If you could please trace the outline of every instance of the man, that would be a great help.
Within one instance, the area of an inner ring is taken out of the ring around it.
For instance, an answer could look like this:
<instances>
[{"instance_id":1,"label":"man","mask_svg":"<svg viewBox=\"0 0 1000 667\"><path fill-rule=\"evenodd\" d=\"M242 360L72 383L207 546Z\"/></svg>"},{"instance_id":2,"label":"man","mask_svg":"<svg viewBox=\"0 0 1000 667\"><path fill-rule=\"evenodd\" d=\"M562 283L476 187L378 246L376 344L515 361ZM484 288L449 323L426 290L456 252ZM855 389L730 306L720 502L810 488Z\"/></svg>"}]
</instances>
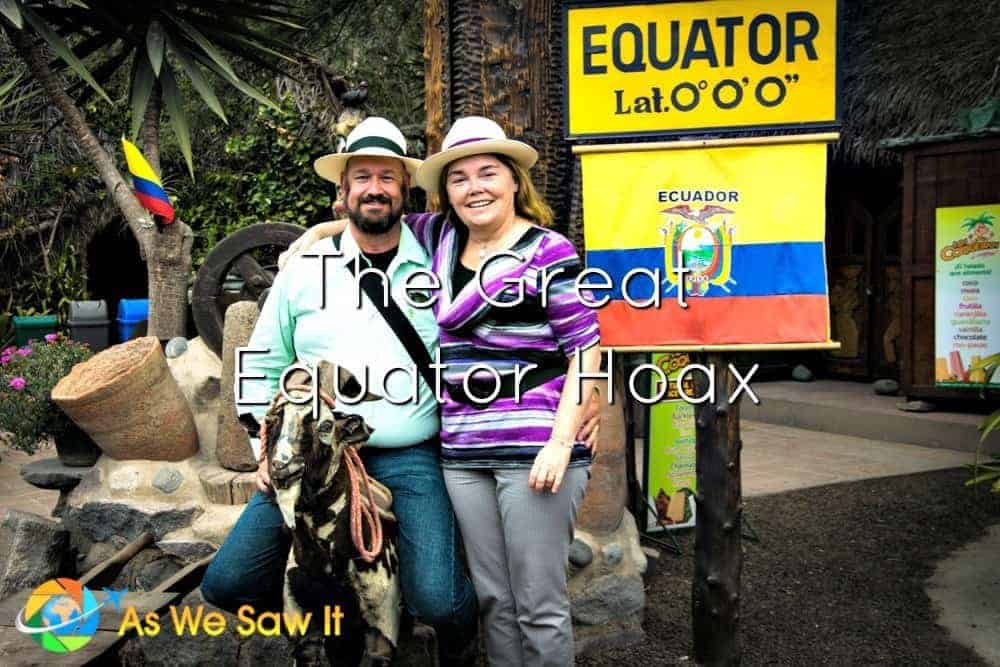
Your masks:
<instances>
[{"instance_id":1,"label":"man","mask_svg":"<svg viewBox=\"0 0 1000 667\"><path fill-rule=\"evenodd\" d=\"M439 332L432 309L411 307L402 296L407 276L430 265L428 257L408 228L400 222L409 183L421 161L406 157L406 142L401 132L386 119L371 117L348 135L345 152L321 157L314 165L320 176L340 185L350 222L339 243L341 257L294 257L277 276L247 347L267 352L243 354L242 374L263 376L265 380L245 380L236 406L243 420L248 413L260 420L267 407L251 403L267 402L276 394L280 374L295 361L315 366L323 359L344 367L360 380L368 373L369 391L401 401L412 394L413 377L397 371L383 380L390 368L411 366L414 362L399 339L367 297L360 297L350 265L360 258L360 269L375 268L388 276L391 296L405 313L433 358ZM476 645L477 607L474 590L459 561L456 522L438 462L437 444L439 421L433 389L419 375L416 400L397 405L385 399L351 405L348 410L363 417L375 432L361 451L368 473L391 489L400 532L400 580L405 602L411 614L436 628L442 664L467 664ZM258 611L280 609L284 569L291 540L282 530L282 516L271 492L266 461L257 471L259 492L252 498L205 574L201 590L208 601L230 611L249 603ZM310 251L322 255L337 255L332 239L326 239ZM370 271L361 280L377 280L380 293L383 281ZM256 454L260 444L252 440Z\"/></svg>"}]
</instances>

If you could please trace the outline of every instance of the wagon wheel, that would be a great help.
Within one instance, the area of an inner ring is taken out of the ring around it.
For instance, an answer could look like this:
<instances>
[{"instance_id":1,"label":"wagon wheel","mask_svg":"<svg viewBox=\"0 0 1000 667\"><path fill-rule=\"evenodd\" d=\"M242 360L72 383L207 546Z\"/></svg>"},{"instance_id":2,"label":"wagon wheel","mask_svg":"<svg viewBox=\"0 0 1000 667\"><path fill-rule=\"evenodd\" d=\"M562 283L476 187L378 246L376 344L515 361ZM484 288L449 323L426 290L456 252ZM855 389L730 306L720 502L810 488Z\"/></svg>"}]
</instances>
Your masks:
<instances>
[{"instance_id":1,"label":"wagon wheel","mask_svg":"<svg viewBox=\"0 0 1000 667\"><path fill-rule=\"evenodd\" d=\"M278 255L288 248L305 230L297 225L285 223L261 223L242 228L219 242L209 253L197 274L192 291L192 313L197 330L203 341L221 357L224 319L226 307L237 301L257 301L270 286L277 271ZM227 285L227 279L233 273L243 281L238 292Z\"/></svg>"}]
</instances>

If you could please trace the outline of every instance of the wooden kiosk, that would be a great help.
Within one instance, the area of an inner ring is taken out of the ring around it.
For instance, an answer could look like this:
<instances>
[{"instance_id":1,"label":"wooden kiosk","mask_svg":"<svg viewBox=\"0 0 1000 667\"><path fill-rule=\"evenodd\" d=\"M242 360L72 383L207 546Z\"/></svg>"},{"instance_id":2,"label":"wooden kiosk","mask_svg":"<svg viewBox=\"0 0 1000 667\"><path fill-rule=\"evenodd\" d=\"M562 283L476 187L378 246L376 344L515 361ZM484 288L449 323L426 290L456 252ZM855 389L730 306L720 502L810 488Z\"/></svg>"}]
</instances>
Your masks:
<instances>
[{"instance_id":1,"label":"wooden kiosk","mask_svg":"<svg viewBox=\"0 0 1000 667\"><path fill-rule=\"evenodd\" d=\"M911 139L887 140L882 146L900 151L903 159L903 206L901 251L903 347L901 388L908 397L932 399L976 399L977 389L938 386L936 379L937 354L935 350L936 288L935 278L937 253L936 210L947 207L1000 204L1000 130L973 135L950 135ZM1000 317L1000 313L989 313L992 318ZM994 284L993 289L1000 290L1000 285ZM987 353L998 351L990 348Z\"/></svg>"}]
</instances>

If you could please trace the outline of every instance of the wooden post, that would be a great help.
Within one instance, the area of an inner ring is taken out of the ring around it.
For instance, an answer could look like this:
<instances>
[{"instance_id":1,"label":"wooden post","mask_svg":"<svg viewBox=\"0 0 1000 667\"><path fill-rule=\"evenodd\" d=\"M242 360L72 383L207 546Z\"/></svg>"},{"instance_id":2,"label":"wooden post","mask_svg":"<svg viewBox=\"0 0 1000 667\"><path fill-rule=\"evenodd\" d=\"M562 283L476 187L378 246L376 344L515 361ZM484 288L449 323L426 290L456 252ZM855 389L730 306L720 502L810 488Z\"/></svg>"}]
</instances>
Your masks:
<instances>
[{"instance_id":1,"label":"wooden post","mask_svg":"<svg viewBox=\"0 0 1000 667\"><path fill-rule=\"evenodd\" d=\"M715 388L715 401L708 400L696 406L697 480L697 518L695 532L695 566L692 595L694 658L699 665L737 665L741 658L738 630L740 615L740 584L742 565L741 536L741 519L742 515L739 414L739 396L731 405L728 398L738 385L728 370L730 358L727 353L697 354L698 363L708 366ZM697 396L704 396L710 382L703 372L695 371Z\"/></svg>"}]
</instances>

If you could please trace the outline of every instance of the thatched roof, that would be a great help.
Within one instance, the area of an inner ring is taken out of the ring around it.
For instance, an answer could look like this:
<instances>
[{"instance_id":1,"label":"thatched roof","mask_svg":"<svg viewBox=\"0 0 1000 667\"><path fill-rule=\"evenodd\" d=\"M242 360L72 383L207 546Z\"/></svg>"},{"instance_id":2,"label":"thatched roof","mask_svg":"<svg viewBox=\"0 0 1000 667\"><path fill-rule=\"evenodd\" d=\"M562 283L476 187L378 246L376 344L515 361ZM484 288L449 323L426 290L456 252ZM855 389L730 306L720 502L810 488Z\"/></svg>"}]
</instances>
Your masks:
<instances>
[{"instance_id":1,"label":"thatched roof","mask_svg":"<svg viewBox=\"0 0 1000 667\"><path fill-rule=\"evenodd\" d=\"M841 0L843 35L841 41L841 99L842 137L837 153L850 162L883 163L899 159L893 153L879 148L878 143L882 139L943 134L958 130L957 117L960 109L978 105L986 98L1000 94L1000 4L992 0L924 0L905 2L886 2L867 0Z\"/></svg>"}]
</instances>

